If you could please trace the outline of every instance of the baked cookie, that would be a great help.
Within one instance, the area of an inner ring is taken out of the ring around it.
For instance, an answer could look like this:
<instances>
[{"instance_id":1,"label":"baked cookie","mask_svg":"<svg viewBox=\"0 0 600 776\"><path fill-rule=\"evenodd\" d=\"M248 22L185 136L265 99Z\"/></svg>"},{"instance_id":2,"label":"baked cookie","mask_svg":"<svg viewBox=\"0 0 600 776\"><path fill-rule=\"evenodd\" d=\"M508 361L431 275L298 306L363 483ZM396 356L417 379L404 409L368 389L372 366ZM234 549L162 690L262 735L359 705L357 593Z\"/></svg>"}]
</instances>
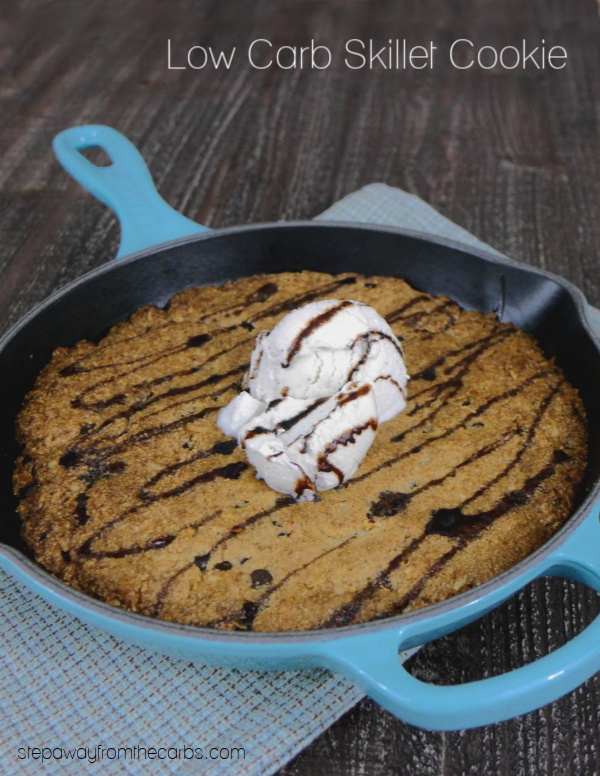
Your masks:
<instances>
[{"instance_id":1,"label":"baked cookie","mask_svg":"<svg viewBox=\"0 0 600 776\"><path fill-rule=\"evenodd\" d=\"M96 344L84 341L71 348L58 348L27 397L16 426L23 449L14 477L24 537L39 562L68 585L114 605L160 619L213 628L264 631L290 631L334 627L396 615L446 599L494 577L547 541L569 516L586 463L586 419L581 399L554 362L547 360L531 336L490 314L462 310L452 300L415 291L402 279L302 272L248 277L224 285L189 289L175 296L165 309L145 306ZM258 332L271 328L292 309L314 300L338 298L365 302L385 317L402 343L410 379L406 410L383 425L354 478L340 487L322 494L319 502L296 503L257 480L242 451L216 427L217 411L238 393Z\"/></svg>"}]
</instances>

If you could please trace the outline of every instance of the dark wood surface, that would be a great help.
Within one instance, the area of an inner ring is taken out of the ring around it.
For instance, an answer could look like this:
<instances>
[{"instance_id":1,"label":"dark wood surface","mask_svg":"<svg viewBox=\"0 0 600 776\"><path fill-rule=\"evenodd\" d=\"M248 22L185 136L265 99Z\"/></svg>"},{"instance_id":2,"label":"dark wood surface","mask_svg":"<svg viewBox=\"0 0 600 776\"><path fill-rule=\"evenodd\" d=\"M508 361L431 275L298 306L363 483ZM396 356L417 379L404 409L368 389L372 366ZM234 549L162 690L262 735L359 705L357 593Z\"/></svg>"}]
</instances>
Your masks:
<instances>
[{"instance_id":1,"label":"dark wood surface","mask_svg":"<svg viewBox=\"0 0 600 776\"><path fill-rule=\"evenodd\" d=\"M128 135L142 151L165 198L188 216L211 227L249 222L312 217L346 194L372 181L383 181L415 193L473 233L514 258L563 274L579 286L591 302L600 305L600 20L595 0L424 0L404 3L394 0L262 0L258 2L114 0L2 0L0 11L0 252L0 317L4 329L56 288L112 257L119 241L115 218L62 171L49 148L54 134L71 125L95 122L108 123ZM515 720L476 730L444 734L417 730L401 723L366 699L280 772L286 776L494 774L505 776L591 776L600 773L599 675L556 703ZM420 72L349 71L339 60L325 71L251 70L241 58L227 71L168 71L165 58L168 37L177 51L198 44L244 49L254 38L269 38L276 43L306 44L312 37L338 51L346 38L406 37L415 44L436 40L441 50L457 37L501 45L545 39L568 49L568 66L561 72L454 70L447 65ZM415 675L441 683L462 682L495 674L528 662L567 641L598 613L597 596L581 586L557 580L541 580L482 621L425 648L410 662Z\"/></svg>"}]
</instances>

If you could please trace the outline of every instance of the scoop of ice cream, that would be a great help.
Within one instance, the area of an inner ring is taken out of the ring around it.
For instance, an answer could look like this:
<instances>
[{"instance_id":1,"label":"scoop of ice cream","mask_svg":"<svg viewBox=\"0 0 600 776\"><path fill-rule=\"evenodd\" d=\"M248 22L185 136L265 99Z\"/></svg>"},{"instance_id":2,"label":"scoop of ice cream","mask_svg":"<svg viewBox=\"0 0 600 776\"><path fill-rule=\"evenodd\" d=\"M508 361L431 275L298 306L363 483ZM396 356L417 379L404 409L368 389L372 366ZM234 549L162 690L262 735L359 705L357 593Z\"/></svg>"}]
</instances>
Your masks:
<instances>
[{"instance_id":1,"label":"scoop of ice cream","mask_svg":"<svg viewBox=\"0 0 600 776\"><path fill-rule=\"evenodd\" d=\"M306 305L291 312L278 323L271 332L262 332L257 339L251 362L248 380L250 395L266 403L275 398L287 396L300 399L307 399L334 394L350 381L370 383L373 387L380 423L389 420L404 408L407 377L401 346L388 324L374 309L362 303L351 301L324 300Z\"/></svg>"},{"instance_id":2,"label":"scoop of ice cream","mask_svg":"<svg viewBox=\"0 0 600 776\"><path fill-rule=\"evenodd\" d=\"M236 437L260 477L274 489L302 500L314 498L315 492L335 488L353 475L370 447L379 423L389 420L404 409L407 375L400 343L385 320L371 307L355 301L324 300L292 311L269 332L261 332L257 338L247 379L249 392L244 391L220 411L217 424L225 434Z\"/></svg>"}]
</instances>

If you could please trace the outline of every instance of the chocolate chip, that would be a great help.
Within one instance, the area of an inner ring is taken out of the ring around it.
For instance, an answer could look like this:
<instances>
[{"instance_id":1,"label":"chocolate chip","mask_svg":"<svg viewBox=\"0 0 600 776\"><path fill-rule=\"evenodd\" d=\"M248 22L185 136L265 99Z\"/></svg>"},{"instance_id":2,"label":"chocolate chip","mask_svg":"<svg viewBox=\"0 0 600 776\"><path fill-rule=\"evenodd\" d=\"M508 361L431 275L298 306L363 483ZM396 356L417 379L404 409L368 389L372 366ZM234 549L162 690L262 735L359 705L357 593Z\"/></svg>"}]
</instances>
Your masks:
<instances>
[{"instance_id":1,"label":"chocolate chip","mask_svg":"<svg viewBox=\"0 0 600 776\"><path fill-rule=\"evenodd\" d=\"M421 374L422 379L429 381L434 381L436 378L436 373L434 368L432 367L428 367L430 368L425 369Z\"/></svg>"},{"instance_id":2,"label":"chocolate chip","mask_svg":"<svg viewBox=\"0 0 600 776\"><path fill-rule=\"evenodd\" d=\"M72 448L63 454L59 460L59 464L65 468L71 468L78 465L81 459L80 454L76 449Z\"/></svg>"},{"instance_id":3,"label":"chocolate chip","mask_svg":"<svg viewBox=\"0 0 600 776\"><path fill-rule=\"evenodd\" d=\"M271 573L265 569L255 569L251 574L251 582L254 589L270 584L273 580Z\"/></svg>"},{"instance_id":4,"label":"chocolate chip","mask_svg":"<svg viewBox=\"0 0 600 776\"><path fill-rule=\"evenodd\" d=\"M571 456L562 449L559 449L554 452L553 461L556 463L560 463L565 462L571 459Z\"/></svg>"},{"instance_id":5,"label":"chocolate chip","mask_svg":"<svg viewBox=\"0 0 600 776\"><path fill-rule=\"evenodd\" d=\"M83 493L76 496L76 508L74 512L75 519L80 526L85 525L88 521L90 516L87 510L87 506L88 498L87 494Z\"/></svg>"},{"instance_id":6,"label":"chocolate chip","mask_svg":"<svg viewBox=\"0 0 600 776\"><path fill-rule=\"evenodd\" d=\"M371 520L376 517L382 517L387 518L396 514L405 508L409 498L406 493L400 492L384 491L379 494L379 498L371 503L371 506L367 516Z\"/></svg>"},{"instance_id":7,"label":"chocolate chip","mask_svg":"<svg viewBox=\"0 0 600 776\"><path fill-rule=\"evenodd\" d=\"M263 285L247 296L246 303L251 304L255 302L264 302L266 301L279 290L277 284L270 282Z\"/></svg>"},{"instance_id":8,"label":"chocolate chip","mask_svg":"<svg viewBox=\"0 0 600 776\"><path fill-rule=\"evenodd\" d=\"M31 494L34 489L36 485L36 481L32 481L18 490L17 497L19 499L24 499Z\"/></svg>"},{"instance_id":9,"label":"chocolate chip","mask_svg":"<svg viewBox=\"0 0 600 776\"><path fill-rule=\"evenodd\" d=\"M259 605L252 601L246 601L242 606L242 613L240 619L240 625L246 629L251 631L253 622L259 610Z\"/></svg>"},{"instance_id":10,"label":"chocolate chip","mask_svg":"<svg viewBox=\"0 0 600 776\"><path fill-rule=\"evenodd\" d=\"M211 553L210 552L206 554L201 556L196 556L194 559L194 563L201 571L205 571L209 562Z\"/></svg>"},{"instance_id":11,"label":"chocolate chip","mask_svg":"<svg viewBox=\"0 0 600 776\"><path fill-rule=\"evenodd\" d=\"M216 564L214 568L221 571L225 571L230 570L233 566L231 565L233 564L228 561L223 561L217 564Z\"/></svg>"},{"instance_id":12,"label":"chocolate chip","mask_svg":"<svg viewBox=\"0 0 600 776\"><path fill-rule=\"evenodd\" d=\"M80 367L77 363L73 363L64 367L64 368L60 370L59 374L64 377L69 376L76 374L80 371Z\"/></svg>"},{"instance_id":13,"label":"chocolate chip","mask_svg":"<svg viewBox=\"0 0 600 776\"><path fill-rule=\"evenodd\" d=\"M237 446L237 442L236 438L231 440L225 440L214 444L211 449L210 452L214 454L230 455L234 452Z\"/></svg>"},{"instance_id":14,"label":"chocolate chip","mask_svg":"<svg viewBox=\"0 0 600 776\"><path fill-rule=\"evenodd\" d=\"M148 540L147 547L155 549L160 549L166 546L175 540L175 536L171 535L166 535L164 536L160 536L153 539Z\"/></svg>"},{"instance_id":15,"label":"chocolate chip","mask_svg":"<svg viewBox=\"0 0 600 776\"><path fill-rule=\"evenodd\" d=\"M207 333L203 333L205 334L196 335L189 338L186 344L186 348L192 348L199 347L207 343L211 339L211 335Z\"/></svg>"},{"instance_id":16,"label":"chocolate chip","mask_svg":"<svg viewBox=\"0 0 600 776\"><path fill-rule=\"evenodd\" d=\"M242 327L247 330L250 331L254 330L254 326L251 322L247 321L243 321L241 324Z\"/></svg>"}]
</instances>

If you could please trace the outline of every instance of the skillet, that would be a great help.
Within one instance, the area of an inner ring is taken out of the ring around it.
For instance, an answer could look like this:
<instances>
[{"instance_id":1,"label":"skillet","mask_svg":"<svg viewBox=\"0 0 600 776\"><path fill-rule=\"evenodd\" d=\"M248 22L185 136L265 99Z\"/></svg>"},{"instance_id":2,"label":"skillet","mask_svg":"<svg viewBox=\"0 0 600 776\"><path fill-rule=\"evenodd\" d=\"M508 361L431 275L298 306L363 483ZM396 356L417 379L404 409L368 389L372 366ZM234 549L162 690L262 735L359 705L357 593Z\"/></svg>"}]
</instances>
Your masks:
<instances>
[{"instance_id":1,"label":"skillet","mask_svg":"<svg viewBox=\"0 0 600 776\"><path fill-rule=\"evenodd\" d=\"M115 211L122 223L122 238L117 260L86 274L36 307L0 340L0 373L3 377L0 423L0 493L8 508L0 527L0 567L54 605L122 639L182 659L248 669L292 669L326 667L347 676L390 712L414 725L441 730L465 728L496 722L540 707L578 686L600 669L600 616L567 644L535 662L502 675L457 686L436 686L416 680L401 665L398 652L415 647L462 627L500 604L536 577L554 575L579 580L600 592L600 415L597 397L600 386L600 345L591 328L587 304L581 292L561 278L482 251L408 231L372 225L295 222L236 227L212 232L172 210L158 195L141 156L127 139L111 128L97 125L72 128L57 135L53 145L60 162L79 182ZM113 325L148 303L163 304L184 287L218 283L250 274L302 270L399 276L426 293L448 295L464 308L491 311L531 333L581 394L589 420L589 462L572 516L545 545L506 572L468 592L427 608L384 620L328 630L271 634L218 631L156 620L110 606L69 588L34 562L22 541L10 477L18 450L13 427L23 399L56 347L72 345L81 339L99 340ZM110 167L96 167L79 152L90 147L101 147L113 161Z\"/></svg>"}]
</instances>

